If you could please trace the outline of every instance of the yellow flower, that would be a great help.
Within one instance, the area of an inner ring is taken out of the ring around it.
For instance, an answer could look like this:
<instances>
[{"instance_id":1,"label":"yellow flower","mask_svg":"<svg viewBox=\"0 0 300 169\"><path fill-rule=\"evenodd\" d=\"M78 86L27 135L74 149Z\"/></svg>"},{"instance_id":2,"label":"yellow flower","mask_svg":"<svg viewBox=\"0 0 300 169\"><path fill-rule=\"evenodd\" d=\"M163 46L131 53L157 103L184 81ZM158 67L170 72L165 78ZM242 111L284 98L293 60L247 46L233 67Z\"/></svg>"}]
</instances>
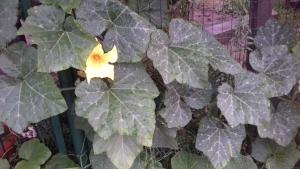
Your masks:
<instances>
[{"instance_id":1,"label":"yellow flower","mask_svg":"<svg viewBox=\"0 0 300 169\"><path fill-rule=\"evenodd\" d=\"M90 54L87 60L86 65L86 69L85 71L87 79L87 82L90 83L91 78L98 77L103 78L107 77L113 80L114 80L114 65L110 64L111 63L115 63L117 60L118 58L117 49L115 45L112 49L112 50L106 53L103 52L102 46L99 42L98 44L93 50Z\"/></svg>"}]
</instances>

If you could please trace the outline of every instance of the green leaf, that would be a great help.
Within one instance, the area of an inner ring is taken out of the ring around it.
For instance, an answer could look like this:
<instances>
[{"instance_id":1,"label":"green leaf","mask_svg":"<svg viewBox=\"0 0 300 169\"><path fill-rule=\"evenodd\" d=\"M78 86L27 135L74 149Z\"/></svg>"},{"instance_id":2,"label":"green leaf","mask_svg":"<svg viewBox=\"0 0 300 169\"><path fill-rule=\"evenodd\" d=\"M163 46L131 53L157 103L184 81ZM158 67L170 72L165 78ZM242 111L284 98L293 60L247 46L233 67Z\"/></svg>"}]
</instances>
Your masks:
<instances>
[{"instance_id":1,"label":"green leaf","mask_svg":"<svg viewBox=\"0 0 300 169\"><path fill-rule=\"evenodd\" d=\"M3 169L10 169L10 165L8 161L5 159L0 159L0 168Z\"/></svg>"},{"instance_id":2,"label":"green leaf","mask_svg":"<svg viewBox=\"0 0 300 169\"><path fill-rule=\"evenodd\" d=\"M214 167L218 169L225 167L232 157L237 157L241 149L242 142L246 136L244 126L240 125L234 128L230 128L229 126L224 126L218 121L214 119L207 118L203 118L200 123L196 140L196 148L204 153L210 160Z\"/></svg>"},{"instance_id":3,"label":"green leaf","mask_svg":"<svg viewBox=\"0 0 300 169\"><path fill-rule=\"evenodd\" d=\"M260 69L256 69L262 77L265 85L265 92L268 97L273 97L280 96L288 94L296 83L297 63L296 58L289 53L287 46L275 46L273 47L269 47L261 49L261 55L256 54L250 56L250 60L257 60L255 61L249 62L253 65L262 65ZM251 58L255 56L257 58Z\"/></svg>"},{"instance_id":4,"label":"green leaf","mask_svg":"<svg viewBox=\"0 0 300 169\"><path fill-rule=\"evenodd\" d=\"M168 0L137 0L139 1L133 0L129 0L128 4L130 8L145 18L147 18L149 22L153 24L157 27L159 28L163 28L167 27L170 21L170 17L168 9ZM133 4L135 5L130 5Z\"/></svg>"},{"instance_id":5,"label":"green leaf","mask_svg":"<svg viewBox=\"0 0 300 169\"><path fill-rule=\"evenodd\" d=\"M50 160L50 161L47 162L45 167L43 168L46 169L67 169L75 167L78 167L78 165L71 160L69 159L67 155L59 154L57 154L53 156Z\"/></svg>"},{"instance_id":6,"label":"green leaf","mask_svg":"<svg viewBox=\"0 0 300 169\"><path fill-rule=\"evenodd\" d=\"M28 47L23 43L19 43L9 46L0 56L0 69L8 76L0 76L0 113L1 111L0 121L3 121L15 131L20 133L30 123L35 123L66 111L67 107L64 99L52 78L49 74L36 72L36 65L37 61L36 53L36 49L32 47Z\"/></svg>"},{"instance_id":7,"label":"green leaf","mask_svg":"<svg viewBox=\"0 0 300 169\"><path fill-rule=\"evenodd\" d=\"M93 149L95 154L100 154L104 152L106 152L107 155L115 166L119 169L130 169L134 162L134 161L139 154L142 150L142 146L138 144L136 138L128 136L123 136L118 134L114 134L112 137L106 140L103 139L98 136L94 138L93 145Z\"/></svg>"},{"instance_id":8,"label":"green leaf","mask_svg":"<svg viewBox=\"0 0 300 169\"><path fill-rule=\"evenodd\" d=\"M273 140L258 138L252 143L252 147L251 156L256 160L263 163L267 161L267 160L271 155L272 149L276 148L281 149L283 148L277 146L275 142Z\"/></svg>"},{"instance_id":9,"label":"green leaf","mask_svg":"<svg viewBox=\"0 0 300 169\"><path fill-rule=\"evenodd\" d=\"M139 62L143 57L148 45L150 39L150 35L156 28L152 25L145 19L129 9L128 7L117 0L83 0L80 7L77 13L77 17L82 26L90 33L96 36L100 36L105 31L106 31L103 42L103 47L106 52L113 48L113 45L116 45L118 52L119 57L117 62Z\"/></svg>"},{"instance_id":10,"label":"green leaf","mask_svg":"<svg viewBox=\"0 0 300 169\"><path fill-rule=\"evenodd\" d=\"M157 160L152 158L154 157L146 153L141 153L136 159L131 169L164 169L161 163L157 161L155 161Z\"/></svg>"},{"instance_id":11,"label":"green leaf","mask_svg":"<svg viewBox=\"0 0 300 169\"><path fill-rule=\"evenodd\" d=\"M232 158L229 162L223 169L257 169L257 166L256 165L250 156L246 156L240 155L238 157L234 158Z\"/></svg>"},{"instance_id":12,"label":"green leaf","mask_svg":"<svg viewBox=\"0 0 300 169\"><path fill-rule=\"evenodd\" d=\"M164 148L177 149L178 149L178 146L176 138L177 133L177 129L175 128L168 128L163 124L159 121L157 120L153 138L152 147Z\"/></svg>"},{"instance_id":13,"label":"green leaf","mask_svg":"<svg viewBox=\"0 0 300 169\"><path fill-rule=\"evenodd\" d=\"M72 14L72 9L78 9L80 5L81 1L82 0L40 0L41 3L49 5L57 6L61 8L66 12L70 14Z\"/></svg>"},{"instance_id":14,"label":"green leaf","mask_svg":"<svg viewBox=\"0 0 300 169\"><path fill-rule=\"evenodd\" d=\"M266 168L269 169L292 169L300 158L300 153L297 149L297 146L295 142L292 142L292 143L283 149L283 150L272 153L272 157L267 160L266 164Z\"/></svg>"},{"instance_id":15,"label":"green leaf","mask_svg":"<svg viewBox=\"0 0 300 169\"><path fill-rule=\"evenodd\" d=\"M96 155L95 154L91 152L90 154L90 158L91 164L93 168L94 169L117 169L111 161L107 156L105 153L100 154Z\"/></svg>"},{"instance_id":16,"label":"green leaf","mask_svg":"<svg viewBox=\"0 0 300 169\"><path fill-rule=\"evenodd\" d=\"M18 152L18 154L20 158L28 161L37 165L41 165L45 163L50 157L51 155L51 151L42 143L37 139L33 139L23 143Z\"/></svg>"},{"instance_id":17,"label":"green leaf","mask_svg":"<svg viewBox=\"0 0 300 169\"><path fill-rule=\"evenodd\" d=\"M23 161L18 162L16 166L15 165L15 169L39 169L41 168L40 165L37 164L33 162L29 161L21 160Z\"/></svg>"},{"instance_id":18,"label":"green leaf","mask_svg":"<svg viewBox=\"0 0 300 169\"><path fill-rule=\"evenodd\" d=\"M300 42L298 42L294 47L292 50L295 55L300 59Z\"/></svg>"},{"instance_id":19,"label":"green leaf","mask_svg":"<svg viewBox=\"0 0 300 169\"><path fill-rule=\"evenodd\" d=\"M248 72L250 73L246 73L235 75L235 87L233 88L226 83L222 84L218 89L219 93L217 97L217 102L218 106L228 122L232 127L234 127L240 124L247 124L260 125L266 121L270 121L271 117L270 110L270 103L269 99L265 95L264 84L261 76L255 74Z\"/></svg>"},{"instance_id":20,"label":"green leaf","mask_svg":"<svg viewBox=\"0 0 300 169\"><path fill-rule=\"evenodd\" d=\"M181 19L173 19L170 24L169 29L169 38L167 34L161 31L154 32L151 36L151 40L147 54L149 58L153 60L153 64L162 76L165 83L168 84L175 80L182 84L185 84L197 88L209 88L208 77L208 64L212 65L214 68L227 73L235 74L241 72L242 70L241 66L231 57L223 46L209 34L201 29Z\"/></svg>"},{"instance_id":21,"label":"green leaf","mask_svg":"<svg viewBox=\"0 0 300 169\"><path fill-rule=\"evenodd\" d=\"M200 156L182 151L180 152L178 152L171 160L172 169L214 169L209 160L203 156Z\"/></svg>"},{"instance_id":22,"label":"green leaf","mask_svg":"<svg viewBox=\"0 0 300 169\"><path fill-rule=\"evenodd\" d=\"M192 117L192 112L189 108L200 109L204 107L210 102L212 94L212 90L198 89L182 85L176 82L173 82L166 86L167 87L167 91L165 95L165 99L164 103L166 107L166 108L161 111L160 114L165 120L167 123L169 128L178 127L183 127L188 124Z\"/></svg>"},{"instance_id":23,"label":"green leaf","mask_svg":"<svg viewBox=\"0 0 300 169\"><path fill-rule=\"evenodd\" d=\"M109 138L113 133L117 132L123 135L132 135L137 136L140 143L146 146L151 146L155 125L155 104L153 99L159 95L159 92L155 85L141 64L119 64L115 66L115 79L111 87L108 87L104 82L99 79L92 79L89 85L86 80L77 86L75 93L78 97L76 103L76 112L78 116L86 118L99 136L105 139Z\"/></svg>"},{"instance_id":24,"label":"green leaf","mask_svg":"<svg viewBox=\"0 0 300 169\"><path fill-rule=\"evenodd\" d=\"M296 135L298 130L298 127L300 127L300 116L299 111L296 106L286 102L280 102L277 107L276 113L275 111L273 111L271 121L258 126L258 132L261 137L266 138L266 137L275 140L279 145L283 146L287 146L292 140Z\"/></svg>"},{"instance_id":25,"label":"green leaf","mask_svg":"<svg viewBox=\"0 0 300 169\"><path fill-rule=\"evenodd\" d=\"M93 141L94 137L96 134L96 133L93 129L93 128L89 123L87 119L80 117L76 116L74 120L75 126L75 128L80 130L84 131L85 135L89 140L89 141Z\"/></svg>"},{"instance_id":26,"label":"green leaf","mask_svg":"<svg viewBox=\"0 0 300 169\"><path fill-rule=\"evenodd\" d=\"M169 128L178 127L183 127L185 126L189 123L192 118L192 111L191 111L189 106L184 102L181 99L180 95L177 90L176 90L174 85L171 84L167 86L168 90L165 97L165 104L166 108L161 111L160 114L164 119L166 121Z\"/></svg>"},{"instance_id":27,"label":"green leaf","mask_svg":"<svg viewBox=\"0 0 300 169\"><path fill-rule=\"evenodd\" d=\"M1 13L0 14L0 49L5 47L7 43L14 39L16 35L17 29L15 26L16 22L17 22L18 6L18 0L2 0L0 4L0 9Z\"/></svg>"},{"instance_id":28,"label":"green leaf","mask_svg":"<svg viewBox=\"0 0 300 169\"><path fill-rule=\"evenodd\" d=\"M276 19L269 19L264 26L260 28L257 32L257 34L254 40L256 47L261 48L269 47L273 46L282 45L290 45L294 43L296 39L295 33L296 35L296 33L294 28L288 25L280 25Z\"/></svg>"},{"instance_id":29,"label":"green leaf","mask_svg":"<svg viewBox=\"0 0 300 169\"><path fill-rule=\"evenodd\" d=\"M77 22L72 17L68 17L65 21L65 14L63 11L52 6L41 5L32 8L28 10L28 16L25 22L22 27L18 30L18 34L21 35L26 34L30 36L32 43L38 45L38 71L45 72L54 72L66 69L72 67L79 69L85 70L87 57L92 50L97 44L96 40L91 36L84 32Z\"/></svg>"},{"instance_id":30,"label":"green leaf","mask_svg":"<svg viewBox=\"0 0 300 169\"><path fill-rule=\"evenodd\" d=\"M293 169L293 168L296 163L300 158L300 153L297 149L297 145L293 140L288 146L284 147L278 145L274 142L269 140L257 139L252 146L253 150L252 154L254 158L258 158L258 160L266 160L266 168L269 169ZM261 147L266 147L263 152Z\"/></svg>"}]
</instances>

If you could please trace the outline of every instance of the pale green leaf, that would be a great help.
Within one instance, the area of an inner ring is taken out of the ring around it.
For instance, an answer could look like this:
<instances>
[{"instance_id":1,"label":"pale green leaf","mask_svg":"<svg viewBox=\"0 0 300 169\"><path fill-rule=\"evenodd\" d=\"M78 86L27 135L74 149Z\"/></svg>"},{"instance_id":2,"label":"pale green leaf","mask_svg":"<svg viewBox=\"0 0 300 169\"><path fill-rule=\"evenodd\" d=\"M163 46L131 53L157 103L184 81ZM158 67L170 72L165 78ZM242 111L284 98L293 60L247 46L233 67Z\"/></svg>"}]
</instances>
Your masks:
<instances>
[{"instance_id":1,"label":"pale green leaf","mask_svg":"<svg viewBox=\"0 0 300 169\"><path fill-rule=\"evenodd\" d=\"M159 95L159 92L152 80L146 72L143 66L139 64L119 64L115 66L115 79L109 88L104 82L99 79L92 79L89 85L86 80L77 86L75 93L78 97L76 104L76 112L78 116L86 118L99 136L105 139L109 138L113 133L117 132L123 135L132 135L137 136L140 143L146 146L151 146L155 127L155 104L153 99Z\"/></svg>"},{"instance_id":2,"label":"pale green leaf","mask_svg":"<svg viewBox=\"0 0 300 169\"><path fill-rule=\"evenodd\" d=\"M209 88L208 77L208 64L212 65L214 68L227 73L235 74L241 72L242 70L241 66L231 57L223 46L209 34L201 29L181 19L173 19L170 24L169 29L169 38L167 34L160 30L152 33L151 40L147 54L150 59L152 59L154 65L161 75L165 83L168 84L175 80L182 84L185 84L197 88Z\"/></svg>"},{"instance_id":3,"label":"pale green leaf","mask_svg":"<svg viewBox=\"0 0 300 169\"><path fill-rule=\"evenodd\" d=\"M202 156L198 156L198 155L185 152L181 151L183 152L178 152L171 160L172 169L214 169L210 162L206 157Z\"/></svg>"},{"instance_id":4,"label":"pale green leaf","mask_svg":"<svg viewBox=\"0 0 300 169\"><path fill-rule=\"evenodd\" d=\"M93 149L95 154L100 154L106 152L107 155L115 166L119 169L130 169L134 162L134 161L139 154L142 150L142 146L138 144L136 138L128 136L123 136L118 134L114 134L114 135L106 140L103 139L98 136L94 138L93 145Z\"/></svg>"},{"instance_id":5,"label":"pale green leaf","mask_svg":"<svg viewBox=\"0 0 300 169\"><path fill-rule=\"evenodd\" d=\"M82 0L40 0L40 2L44 4L57 6L60 7L66 12L70 14L72 14L72 9L78 9L80 5L81 1Z\"/></svg>"},{"instance_id":6,"label":"pale green leaf","mask_svg":"<svg viewBox=\"0 0 300 169\"><path fill-rule=\"evenodd\" d=\"M8 42L9 42L16 36L17 28L15 27L16 21L17 23L18 5L18 0L1 0L0 7L0 48L4 48Z\"/></svg>"},{"instance_id":7,"label":"pale green leaf","mask_svg":"<svg viewBox=\"0 0 300 169\"><path fill-rule=\"evenodd\" d=\"M33 162L29 161L27 161L23 160L23 161L18 162L16 166L15 165L15 169L39 169L41 168L40 165L37 164Z\"/></svg>"},{"instance_id":8,"label":"pale green leaf","mask_svg":"<svg viewBox=\"0 0 300 169\"><path fill-rule=\"evenodd\" d=\"M296 38L296 34L295 30L292 26L288 25L280 25L277 20L272 18L267 21L266 24L257 31L257 34L254 40L256 47L261 48L269 47L273 46L282 45L290 45L294 43Z\"/></svg>"},{"instance_id":9,"label":"pale green leaf","mask_svg":"<svg viewBox=\"0 0 300 169\"><path fill-rule=\"evenodd\" d=\"M51 155L51 151L42 143L37 139L33 139L23 143L18 152L19 157L22 159L26 160L31 163L33 164L40 165L44 164L50 157Z\"/></svg>"},{"instance_id":10,"label":"pale green leaf","mask_svg":"<svg viewBox=\"0 0 300 169\"><path fill-rule=\"evenodd\" d=\"M136 159L131 169L164 169L162 165L159 161L155 161L157 160L152 156L144 152L142 152Z\"/></svg>"},{"instance_id":11,"label":"pale green leaf","mask_svg":"<svg viewBox=\"0 0 300 169\"><path fill-rule=\"evenodd\" d=\"M66 111L67 107L64 99L52 78L49 74L36 72L36 68L37 58L36 49L32 47L28 47L23 43L16 44L13 44L0 55L0 69L8 76L0 76L0 110L1 114L0 121L4 121L9 126L16 132L22 132L25 127L30 123L36 123L47 118L51 117Z\"/></svg>"},{"instance_id":12,"label":"pale green leaf","mask_svg":"<svg viewBox=\"0 0 300 169\"><path fill-rule=\"evenodd\" d=\"M106 31L103 42L103 47L106 52L113 48L113 45L116 45L118 52L119 57L117 62L139 62L143 57L148 45L150 39L150 35L156 28L145 19L129 9L128 7L117 0L83 0L80 7L77 13L77 17L82 26L90 33L96 36L100 36L105 31Z\"/></svg>"},{"instance_id":13,"label":"pale green leaf","mask_svg":"<svg viewBox=\"0 0 300 169\"><path fill-rule=\"evenodd\" d=\"M257 169L257 167L252 158L249 156L238 155L237 157L231 159L229 162L223 169Z\"/></svg>"},{"instance_id":14,"label":"pale green leaf","mask_svg":"<svg viewBox=\"0 0 300 169\"><path fill-rule=\"evenodd\" d=\"M300 153L295 142L293 140L288 146L284 147L283 147L270 140L262 139L257 139L252 146L252 156L256 159L260 161L266 162L266 168L269 169L293 169L293 168L296 163L300 158Z\"/></svg>"},{"instance_id":15,"label":"pale green leaf","mask_svg":"<svg viewBox=\"0 0 300 169\"><path fill-rule=\"evenodd\" d=\"M300 113L296 106L286 102L280 102L277 107L276 111L273 111L271 121L258 126L258 132L261 137L265 138L269 138L275 140L279 145L283 146L287 146L292 140L296 135L298 130L298 127L300 127Z\"/></svg>"},{"instance_id":16,"label":"pale green leaf","mask_svg":"<svg viewBox=\"0 0 300 169\"><path fill-rule=\"evenodd\" d=\"M38 71L45 72L54 72L66 69L72 67L79 69L85 70L87 57L92 50L97 44L96 40L91 36L84 32L78 23L72 17L68 17L65 21L65 14L63 11L52 6L41 5L32 8L28 10L28 16L25 22L22 27L18 30L18 34L21 35L26 34L30 36L32 43L38 45Z\"/></svg>"},{"instance_id":17,"label":"pale green leaf","mask_svg":"<svg viewBox=\"0 0 300 169\"><path fill-rule=\"evenodd\" d=\"M69 159L67 155L59 154L57 154L53 156L50 160L50 161L47 162L44 168L45 169L66 169L78 167L79 166L75 163L70 159Z\"/></svg>"},{"instance_id":18,"label":"pale green leaf","mask_svg":"<svg viewBox=\"0 0 300 169\"><path fill-rule=\"evenodd\" d=\"M0 168L3 169L10 169L10 165L8 161L5 159L0 159Z\"/></svg>"},{"instance_id":19,"label":"pale green leaf","mask_svg":"<svg viewBox=\"0 0 300 169\"><path fill-rule=\"evenodd\" d=\"M288 94L296 83L297 61L295 57L289 53L287 46L276 46L272 47L268 47L261 49L261 54L251 55L249 60L256 60L256 62L250 62L255 68L257 65L261 65L261 69L256 69L262 77L265 85L265 92L268 97L273 97L280 96ZM256 57L255 59L253 58L251 59L251 57Z\"/></svg>"},{"instance_id":20,"label":"pale green leaf","mask_svg":"<svg viewBox=\"0 0 300 169\"><path fill-rule=\"evenodd\" d=\"M269 99L265 95L264 84L261 76L255 74L248 72L250 73L246 73L235 75L235 85L233 89L229 84L225 83L218 88L219 93L217 97L217 101L218 106L228 122L232 127L234 127L240 124L247 124L260 125L266 121L270 121L271 117L270 103Z\"/></svg>"},{"instance_id":21,"label":"pale green leaf","mask_svg":"<svg viewBox=\"0 0 300 169\"><path fill-rule=\"evenodd\" d=\"M176 138L177 133L177 129L175 128L169 128L167 127L159 121L157 119L156 126L153 138L152 147L167 148L174 149L178 149L178 146Z\"/></svg>"},{"instance_id":22,"label":"pale green leaf","mask_svg":"<svg viewBox=\"0 0 300 169\"><path fill-rule=\"evenodd\" d=\"M200 123L196 140L196 148L204 153L210 160L214 167L218 169L225 167L232 157L237 157L241 149L242 142L246 136L244 126L240 125L234 128L230 128L229 126L222 126L221 122L214 119L207 118L203 118Z\"/></svg>"}]
</instances>

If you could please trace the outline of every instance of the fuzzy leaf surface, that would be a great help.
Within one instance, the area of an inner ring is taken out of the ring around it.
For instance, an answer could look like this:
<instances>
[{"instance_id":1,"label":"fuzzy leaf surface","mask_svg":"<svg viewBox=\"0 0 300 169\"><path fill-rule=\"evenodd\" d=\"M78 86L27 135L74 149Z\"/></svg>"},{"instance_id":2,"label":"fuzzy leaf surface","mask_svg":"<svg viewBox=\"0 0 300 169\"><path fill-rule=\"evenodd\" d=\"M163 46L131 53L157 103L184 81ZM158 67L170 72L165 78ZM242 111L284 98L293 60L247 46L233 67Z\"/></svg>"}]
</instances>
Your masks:
<instances>
[{"instance_id":1,"label":"fuzzy leaf surface","mask_svg":"<svg viewBox=\"0 0 300 169\"><path fill-rule=\"evenodd\" d=\"M37 54L36 49L32 47L28 47L23 43L18 43L12 45L3 52L0 56L0 68L6 75L0 76L0 113L1 111L0 121L3 121L15 131L19 133L30 123L36 123L47 118L54 116L66 111L67 107L64 99L52 78L49 74L36 72Z\"/></svg>"},{"instance_id":2,"label":"fuzzy leaf surface","mask_svg":"<svg viewBox=\"0 0 300 169\"><path fill-rule=\"evenodd\" d=\"M155 107L154 98L158 96L159 92L152 80L146 72L144 67L139 64L120 64L115 66L115 79L111 87L108 87L103 81L98 78L91 79L90 85L85 81L78 85L75 92L77 96L76 107L76 112L78 116L86 118L99 136L105 139L109 138L113 133L117 132L122 135L128 135L137 136L140 143L147 146L151 146L155 127Z\"/></svg>"},{"instance_id":3,"label":"fuzzy leaf surface","mask_svg":"<svg viewBox=\"0 0 300 169\"><path fill-rule=\"evenodd\" d=\"M66 69L72 67L79 69L85 70L86 62L88 55L97 44L96 40L91 36L84 32L78 23L71 17L67 17L65 21L65 12L53 6L39 5L41 6L36 6L28 10L28 16L25 22L22 27L18 30L18 34L22 35L26 34L30 36L32 43L38 45L38 71L45 72L54 72Z\"/></svg>"},{"instance_id":4,"label":"fuzzy leaf surface","mask_svg":"<svg viewBox=\"0 0 300 169\"><path fill-rule=\"evenodd\" d=\"M235 88L232 88L229 84L225 83L221 85L218 89L219 93L217 97L217 101L218 106L228 122L232 127L234 127L240 124L247 124L260 125L266 121L270 121L271 117L270 108L270 103L269 99L265 96L264 92L264 84L260 76L252 73L244 73L242 74L235 75Z\"/></svg>"},{"instance_id":5,"label":"fuzzy leaf surface","mask_svg":"<svg viewBox=\"0 0 300 169\"><path fill-rule=\"evenodd\" d=\"M113 48L114 45L116 45L118 52L119 57L117 62L139 62L143 57L148 45L150 39L150 35L156 28L151 24L144 18L131 10L128 7L117 0L83 0L80 7L77 13L77 18L84 29L93 35L99 36L105 31L106 31L103 42L103 47L106 52Z\"/></svg>"},{"instance_id":6,"label":"fuzzy leaf surface","mask_svg":"<svg viewBox=\"0 0 300 169\"><path fill-rule=\"evenodd\" d=\"M214 167L218 169L225 167L232 157L237 157L240 152L242 142L246 136L245 129L242 125L240 125L234 128L230 128L229 126L222 126L218 120L207 118L203 118L200 123L196 140L196 148L204 153L210 160Z\"/></svg>"}]
</instances>

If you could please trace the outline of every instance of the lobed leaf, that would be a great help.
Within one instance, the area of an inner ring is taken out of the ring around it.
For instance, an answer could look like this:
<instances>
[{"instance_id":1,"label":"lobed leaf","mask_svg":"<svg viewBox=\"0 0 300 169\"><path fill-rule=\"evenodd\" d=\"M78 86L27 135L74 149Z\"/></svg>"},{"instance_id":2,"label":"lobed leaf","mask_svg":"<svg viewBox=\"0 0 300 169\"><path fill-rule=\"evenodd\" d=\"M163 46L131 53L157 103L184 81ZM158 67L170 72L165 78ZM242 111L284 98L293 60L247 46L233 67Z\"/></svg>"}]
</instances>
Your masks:
<instances>
[{"instance_id":1,"label":"lobed leaf","mask_svg":"<svg viewBox=\"0 0 300 169\"><path fill-rule=\"evenodd\" d=\"M85 70L87 57L92 50L97 44L96 40L91 36L84 32L78 23L71 17L67 17L65 21L65 13L61 10L55 7L51 6L40 5L32 8L28 10L28 16L25 22L22 27L18 31L18 35L29 35L33 44L38 44L38 71L43 72L54 72L66 69L72 67L79 69Z\"/></svg>"},{"instance_id":2,"label":"lobed leaf","mask_svg":"<svg viewBox=\"0 0 300 169\"><path fill-rule=\"evenodd\" d=\"M156 127L154 133L152 145L152 147L164 148L177 149L178 149L178 144L176 138L177 133L177 129L175 128L169 128L165 126L165 125L158 121L156 123Z\"/></svg>"},{"instance_id":3,"label":"lobed leaf","mask_svg":"<svg viewBox=\"0 0 300 169\"><path fill-rule=\"evenodd\" d=\"M85 81L78 85L75 92L77 96L76 105L76 112L78 116L86 118L100 137L107 139L114 133L117 132L122 135L128 135L137 136L140 143L147 146L151 146L155 127L155 104L153 99L159 95L159 92L155 85L141 64L120 64L115 66L115 79L111 87L108 87L104 82L99 79L92 79L89 85L86 81Z\"/></svg>"},{"instance_id":4,"label":"lobed leaf","mask_svg":"<svg viewBox=\"0 0 300 169\"><path fill-rule=\"evenodd\" d=\"M225 169L258 169L255 163L250 156L246 156L240 155L238 157L234 158L232 158L228 164L223 168Z\"/></svg>"},{"instance_id":5,"label":"lobed leaf","mask_svg":"<svg viewBox=\"0 0 300 169\"><path fill-rule=\"evenodd\" d=\"M201 120L196 140L196 149L203 152L210 160L213 166L218 169L225 167L232 157L237 157L240 151L242 143L246 135L244 127L240 125L234 128L231 128L227 126L222 126L219 121L212 119L206 117Z\"/></svg>"},{"instance_id":6,"label":"lobed leaf","mask_svg":"<svg viewBox=\"0 0 300 169\"><path fill-rule=\"evenodd\" d=\"M282 45L290 45L294 43L296 39L295 35L296 33L294 28L288 25L280 25L278 21L275 19L269 19L263 27L259 28L259 31L258 29L257 34L254 40L255 46L261 49L262 48L275 46Z\"/></svg>"},{"instance_id":7,"label":"lobed leaf","mask_svg":"<svg viewBox=\"0 0 300 169\"><path fill-rule=\"evenodd\" d=\"M262 80L261 76L251 73L244 73L242 74L234 75L235 79L235 86L233 89L229 84L225 83L218 88L219 93L217 97L217 102L218 106L228 122L232 127L238 126L240 124L247 124L260 125L267 121L271 121L270 107L270 103L269 99L265 96L264 92L265 92L263 80Z\"/></svg>"},{"instance_id":8,"label":"lobed leaf","mask_svg":"<svg viewBox=\"0 0 300 169\"><path fill-rule=\"evenodd\" d=\"M173 19L169 26L169 33L170 37L164 32L159 30L152 33L149 48L147 52L148 57L152 60L154 65L158 70L162 76L165 83L168 84L175 80L182 84L188 85L195 88L209 88L208 77L208 64L212 65L215 68L225 72L235 74L241 72L242 70L241 66L233 60L224 48L211 35L199 28L181 19Z\"/></svg>"},{"instance_id":9,"label":"lobed leaf","mask_svg":"<svg viewBox=\"0 0 300 169\"><path fill-rule=\"evenodd\" d=\"M15 131L19 133L30 123L36 123L47 118L51 117L66 111L67 107L64 99L52 78L49 74L36 72L37 54L36 49L32 47L28 47L23 43L18 43L12 45L3 52L0 56L0 69L8 76L0 76L0 113L1 111L0 121L3 121Z\"/></svg>"},{"instance_id":10,"label":"lobed leaf","mask_svg":"<svg viewBox=\"0 0 300 169\"><path fill-rule=\"evenodd\" d=\"M115 44L118 50L118 62L139 62L143 57L148 45L150 39L150 35L156 28L145 19L129 9L128 7L117 0L84 0L81 4L80 8L77 12L77 17L80 23L84 28L87 31L93 35L98 36L102 35L105 32L103 43L103 47L105 51L109 51Z\"/></svg>"},{"instance_id":11,"label":"lobed leaf","mask_svg":"<svg viewBox=\"0 0 300 169\"><path fill-rule=\"evenodd\" d=\"M277 107L276 112L275 110L273 111L271 121L270 121L258 126L258 132L261 137L265 138L269 138L275 140L279 145L283 146L287 146L293 139L296 135L298 130L298 127L300 127L300 116L299 111L296 106L286 102L280 102Z\"/></svg>"},{"instance_id":12,"label":"lobed leaf","mask_svg":"<svg viewBox=\"0 0 300 169\"><path fill-rule=\"evenodd\" d=\"M130 169L139 153L142 151L142 146L138 144L136 138L129 136L123 136L118 134L114 134L113 136L106 140L103 139L98 136L94 138L93 145L93 149L95 154L100 154L106 152L107 155L115 166L119 169ZM122 145L120 146L115 146L117 145Z\"/></svg>"}]
</instances>

